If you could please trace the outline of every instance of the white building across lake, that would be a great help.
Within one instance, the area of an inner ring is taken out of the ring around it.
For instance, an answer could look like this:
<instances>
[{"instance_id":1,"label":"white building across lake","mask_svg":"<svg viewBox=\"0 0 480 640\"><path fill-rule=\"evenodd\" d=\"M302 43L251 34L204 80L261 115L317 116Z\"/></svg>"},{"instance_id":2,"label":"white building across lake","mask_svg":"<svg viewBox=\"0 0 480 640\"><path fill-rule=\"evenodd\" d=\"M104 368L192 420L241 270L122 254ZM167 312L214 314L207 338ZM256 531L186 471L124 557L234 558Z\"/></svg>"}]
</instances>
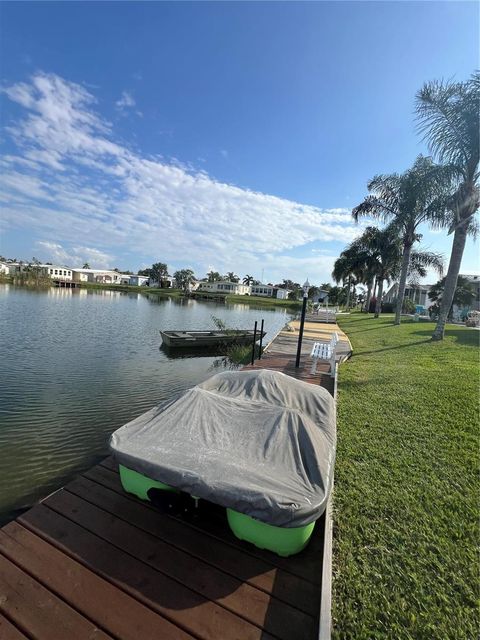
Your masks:
<instances>
[{"instance_id":1,"label":"white building across lake","mask_svg":"<svg viewBox=\"0 0 480 640\"><path fill-rule=\"evenodd\" d=\"M43 264L32 264L25 262L2 262L0 265L0 273L4 273L6 275L14 276L29 270L30 269L38 270L42 276L47 276L54 280L71 281L73 276L72 269L64 265L56 265L47 263Z\"/></svg>"},{"instance_id":2,"label":"white building across lake","mask_svg":"<svg viewBox=\"0 0 480 640\"><path fill-rule=\"evenodd\" d=\"M123 274L113 270L87 269L72 269L74 282L84 282L108 284L120 284Z\"/></svg>"},{"instance_id":3,"label":"white building across lake","mask_svg":"<svg viewBox=\"0 0 480 640\"><path fill-rule=\"evenodd\" d=\"M200 282L198 288L198 292L203 291L211 293L217 293L241 295L249 295L251 287L249 285L245 285L241 283L236 283L228 281L216 281L214 282Z\"/></svg>"},{"instance_id":4,"label":"white building across lake","mask_svg":"<svg viewBox=\"0 0 480 640\"><path fill-rule=\"evenodd\" d=\"M270 285L261 284L255 285L249 285L227 281L221 281L209 282L201 281L198 285L198 292L202 291L212 293L242 295L249 295L261 297L269 297L281 299L288 299L289 290L284 289Z\"/></svg>"}]
</instances>

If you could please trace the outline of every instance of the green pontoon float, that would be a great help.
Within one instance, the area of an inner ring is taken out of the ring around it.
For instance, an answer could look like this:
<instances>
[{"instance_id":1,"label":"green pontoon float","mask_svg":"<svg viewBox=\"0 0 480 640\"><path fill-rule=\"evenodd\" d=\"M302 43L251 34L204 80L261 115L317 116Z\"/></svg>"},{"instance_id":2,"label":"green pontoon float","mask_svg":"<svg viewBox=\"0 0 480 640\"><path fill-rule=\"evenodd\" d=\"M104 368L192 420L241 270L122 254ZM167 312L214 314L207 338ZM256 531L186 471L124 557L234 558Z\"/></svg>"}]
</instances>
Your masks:
<instances>
[{"instance_id":1,"label":"green pontoon float","mask_svg":"<svg viewBox=\"0 0 480 640\"><path fill-rule=\"evenodd\" d=\"M120 478L124 489L142 499L150 499L152 489L183 492L225 507L230 528L238 538L283 556L299 553L307 544L317 520L325 509L332 486L336 443L335 404L330 394L323 388L297 380L279 372L260 370L220 373L169 401L149 411L117 430L111 437L110 447L119 465Z\"/></svg>"}]
</instances>

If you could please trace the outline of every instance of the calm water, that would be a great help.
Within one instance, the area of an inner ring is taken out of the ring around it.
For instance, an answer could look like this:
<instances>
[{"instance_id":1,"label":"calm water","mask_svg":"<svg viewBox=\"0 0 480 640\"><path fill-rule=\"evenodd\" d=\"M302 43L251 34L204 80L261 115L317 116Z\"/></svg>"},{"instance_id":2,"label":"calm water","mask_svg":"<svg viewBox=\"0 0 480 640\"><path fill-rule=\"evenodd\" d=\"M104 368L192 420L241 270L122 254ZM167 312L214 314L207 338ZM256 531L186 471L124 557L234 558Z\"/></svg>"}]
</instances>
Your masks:
<instances>
[{"instance_id":1,"label":"calm water","mask_svg":"<svg viewBox=\"0 0 480 640\"><path fill-rule=\"evenodd\" d=\"M52 289L40 292L0 284L0 343L1 365L0 408L0 520L4 521L26 506L60 486L78 472L91 466L107 452L107 442L112 431L175 393L202 381L225 367L220 358L211 356L173 358L161 350L159 330L213 328L212 315L219 317L230 327L253 327L255 320L265 319L266 340L271 339L290 317L284 309L257 309L238 304L233 305L106 291Z\"/></svg>"}]
</instances>

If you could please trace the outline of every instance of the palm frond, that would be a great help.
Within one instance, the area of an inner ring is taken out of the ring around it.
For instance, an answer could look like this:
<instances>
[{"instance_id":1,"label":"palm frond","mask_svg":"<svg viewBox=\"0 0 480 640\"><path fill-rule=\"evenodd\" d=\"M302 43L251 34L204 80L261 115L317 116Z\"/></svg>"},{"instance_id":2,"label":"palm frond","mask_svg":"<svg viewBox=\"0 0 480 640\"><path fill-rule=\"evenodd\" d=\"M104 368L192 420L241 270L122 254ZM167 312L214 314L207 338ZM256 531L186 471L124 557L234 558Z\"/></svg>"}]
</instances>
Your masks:
<instances>
[{"instance_id":1,"label":"palm frond","mask_svg":"<svg viewBox=\"0 0 480 640\"><path fill-rule=\"evenodd\" d=\"M366 197L351 213L356 222L361 217L368 217L392 224L398 233L402 235L404 244L413 244L416 240L416 229L421 223L430 222L437 227L450 225L450 217L447 212L450 205L449 199L459 182L458 168L453 165L439 165L434 163L431 157L419 155L411 168L401 174L376 175L367 185L372 194Z\"/></svg>"},{"instance_id":2,"label":"palm frond","mask_svg":"<svg viewBox=\"0 0 480 640\"><path fill-rule=\"evenodd\" d=\"M411 253L409 269L409 275L417 274L421 277L425 277L428 268L432 268L441 276L443 275L444 265L444 257L442 253L432 252L425 250L415 250Z\"/></svg>"},{"instance_id":3,"label":"palm frond","mask_svg":"<svg viewBox=\"0 0 480 640\"><path fill-rule=\"evenodd\" d=\"M480 142L479 130L480 98L480 76L477 71L467 82L437 81L427 82L417 94L415 107L417 123L417 129L440 162L456 165L462 173L464 180L472 180L478 169Z\"/></svg>"}]
</instances>

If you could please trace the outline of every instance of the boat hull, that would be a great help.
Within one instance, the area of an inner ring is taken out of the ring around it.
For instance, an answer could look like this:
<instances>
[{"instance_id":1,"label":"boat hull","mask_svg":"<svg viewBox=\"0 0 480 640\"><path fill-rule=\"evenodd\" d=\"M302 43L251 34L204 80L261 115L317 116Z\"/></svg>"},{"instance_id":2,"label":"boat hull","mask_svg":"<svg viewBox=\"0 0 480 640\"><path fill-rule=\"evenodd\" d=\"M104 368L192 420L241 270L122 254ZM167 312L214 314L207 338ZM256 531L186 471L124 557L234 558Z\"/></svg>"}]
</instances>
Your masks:
<instances>
[{"instance_id":1,"label":"boat hull","mask_svg":"<svg viewBox=\"0 0 480 640\"><path fill-rule=\"evenodd\" d=\"M164 344L171 348L203 348L214 347L222 345L239 344L251 344L253 340L254 334L253 330L233 330L225 332L211 330L213 331L194 331L176 332L172 331L160 332ZM260 340L260 332L257 332L256 339ZM263 338L266 332L263 332Z\"/></svg>"}]
</instances>

